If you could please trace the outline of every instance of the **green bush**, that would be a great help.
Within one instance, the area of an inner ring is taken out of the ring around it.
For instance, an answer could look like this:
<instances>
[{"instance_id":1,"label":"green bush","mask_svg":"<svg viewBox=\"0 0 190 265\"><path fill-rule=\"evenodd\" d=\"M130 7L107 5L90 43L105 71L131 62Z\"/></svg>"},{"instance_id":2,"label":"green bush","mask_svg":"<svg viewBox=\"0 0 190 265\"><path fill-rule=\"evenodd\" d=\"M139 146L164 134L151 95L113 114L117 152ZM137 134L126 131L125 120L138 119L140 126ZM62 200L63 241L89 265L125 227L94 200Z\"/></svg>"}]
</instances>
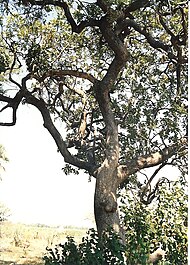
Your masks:
<instances>
[{"instance_id":1,"label":"green bush","mask_svg":"<svg viewBox=\"0 0 190 265\"><path fill-rule=\"evenodd\" d=\"M82 243L78 244L74 241L73 237L67 237L67 242L64 244L60 244L53 249L47 247L47 253L44 257L45 265L83 265L81 264L88 265L86 264L93 265L120 265L124 264L125 253L125 249L121 242L120 237L110 230L104 234L102 238L99 238L97 233L94 229L90 229L87 233L87 236L82 238Z\"/></svg>"},{"instance_id":2,"label":"green bush","mask_svg":"<svg viewBox=\"0 0 190 265\"><path fill-rule=\"evenodd\" d=\"M128 265L139 263L142 265L146 265L147 253L152 253L159 247L166 251L165 261L164 264L181 265L187 264L187 213L188 215L187 206L187 197L186 186L185 186L179 182L175 182L169 187L165 184L159 188L159 194L156 201L149 205L145 205L137 199L135 201L127 192L122 204L121 209L126 236L126 250Z\"/></svg>"},{"instance_id":3,"label":"green bush","mask_svg":"<svg viewBox=\"0 0 190 265\"><path fill-rule=\"evenodd\" d=\"M122 219L125 230L126 238L126 246L122 245L119 237L111 230L104 234L100 240L97 233L94 229L89 230L86 237L83 238L81 244L77 244L72 237L68 237L66 243L56 246L55 249L47 248L47 253L44 258L46 265L96 265L107 265L111 264L118 265L132 265L137 264L146 265L150 253L155 251L159 247L166 251L166 255L163 261L158 262L158 264L167 265L183 265L187 264L187 195L184 186L177 181L169 188L164 184L159 191L159 195L156 201L150 205L145 205L136 198L135 200L127 191L123 197L121 207Z\"/></svg>"}]
</instances>

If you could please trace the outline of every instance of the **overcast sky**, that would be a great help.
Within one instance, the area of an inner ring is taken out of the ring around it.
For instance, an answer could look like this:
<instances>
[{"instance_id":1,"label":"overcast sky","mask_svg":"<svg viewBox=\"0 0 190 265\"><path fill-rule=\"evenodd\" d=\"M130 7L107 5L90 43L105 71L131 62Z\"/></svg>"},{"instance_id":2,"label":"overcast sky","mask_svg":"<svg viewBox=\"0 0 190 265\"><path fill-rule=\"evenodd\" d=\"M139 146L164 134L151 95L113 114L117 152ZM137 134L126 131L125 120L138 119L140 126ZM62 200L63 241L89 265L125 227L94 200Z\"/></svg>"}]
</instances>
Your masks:
<instances>
[{"instance_id":1,"label":"overcast sky","mask_svg":"<svg viewBox=\"0 0 190 265\"><path fill-rule=\"evenodd\" d=\"M40 113L34 107L20 106L18 113L18 120L16 126L10 127L0 127L0 144L4 145L10 162L6 166L6 172L2 174L3 179L0 183L0 201L6 204L7 207L10 208L12 215L10 219L17 222L32 223L42 223L50 225L70 225L83 226L88 225L87 216L93 212L94 181L88 183L88 177L82 171L80 175L74 175L65 176L62 170L64 163L62 156L58 153L54 141L44 127ZM0 113L0 119L8 119L8 113L4 114Z\"/></svg>"}]
</instances>

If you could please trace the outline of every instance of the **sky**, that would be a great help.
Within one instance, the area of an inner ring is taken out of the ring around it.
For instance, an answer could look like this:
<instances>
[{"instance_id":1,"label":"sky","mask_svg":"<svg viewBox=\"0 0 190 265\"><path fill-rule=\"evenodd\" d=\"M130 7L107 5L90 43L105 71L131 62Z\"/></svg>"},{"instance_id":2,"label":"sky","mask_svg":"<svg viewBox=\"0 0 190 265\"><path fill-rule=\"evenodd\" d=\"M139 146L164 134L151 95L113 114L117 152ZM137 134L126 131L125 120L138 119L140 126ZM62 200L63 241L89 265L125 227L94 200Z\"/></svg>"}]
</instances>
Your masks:
<instances>
[{"instance_id":1,"label":"sky","mask_svg":"<svg viewBox=\"0 0 190 265\"><path fill-rule=\"evenodd\" d=\"M93 216L93 211L94 181L88 182L88 175L83 172L79 175L72 175L66 176L62 170L64 163L63 157L57 151L56 145L50 135L43 126L43 122L40 113L33 106L19 106L18 113L17 124L12 127L4 127L0 126L0 143L5 147L9 161L5 166L6 171L2 175L2 180L0 183L0 202L4 203L9 208L11 212L10 220L14 222L18 222L30 224L38 223L50 225L67 225L92 227L93 223L87 219L89 216ZM0 120L5 121L11 113L0 113Z\"/></svg>"}]
</instances>

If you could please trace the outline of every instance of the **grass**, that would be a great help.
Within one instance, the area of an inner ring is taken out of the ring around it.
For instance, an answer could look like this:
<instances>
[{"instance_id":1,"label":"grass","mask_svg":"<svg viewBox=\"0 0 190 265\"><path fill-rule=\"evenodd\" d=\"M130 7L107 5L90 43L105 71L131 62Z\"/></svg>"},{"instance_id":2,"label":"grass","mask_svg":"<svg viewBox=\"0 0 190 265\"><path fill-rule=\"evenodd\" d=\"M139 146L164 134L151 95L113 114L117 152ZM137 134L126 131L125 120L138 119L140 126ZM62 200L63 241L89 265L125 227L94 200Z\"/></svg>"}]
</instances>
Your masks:
<instances>
[{"instance_id":1,"label":"grass","mask_svg":"<svg viewBox=\"0 0 190 265\"><path fill-rule=\"evenodd\" d=\"M37 225L33 225L15 224L8 222L4 222L0 224L0 265L19 265L23 264L28 265L43 265L44 263L42 259L46 251L46 247L49 246L49 247L54 246L57 244L65 242L67 236L73 236L76 242L80 242L82 238L86 233L88 229L82 228L78 228L66 227L63 229Z\"/></svg>"}]
</instances>

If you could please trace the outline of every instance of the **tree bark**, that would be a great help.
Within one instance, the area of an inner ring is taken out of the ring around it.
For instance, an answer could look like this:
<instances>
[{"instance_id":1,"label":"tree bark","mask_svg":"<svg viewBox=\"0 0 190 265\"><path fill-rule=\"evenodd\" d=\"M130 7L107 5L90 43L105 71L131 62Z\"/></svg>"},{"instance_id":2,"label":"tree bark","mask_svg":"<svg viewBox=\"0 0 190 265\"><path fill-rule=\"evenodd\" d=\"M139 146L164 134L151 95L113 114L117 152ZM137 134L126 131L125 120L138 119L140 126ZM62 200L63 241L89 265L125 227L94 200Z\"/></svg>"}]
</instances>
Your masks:
<instances>
[{"instance_id":1,"label":"tree bark","mask_svg":"<svg viewBox=\"0 0 190 265\"><path fill-rule=\"evenodd\" d=\"M98 234L101 236L103 232L107 230L108 228L112 228L114 231L118 233L121 238L121 242L125 243L125 238L124 234L120 225L120 221L117 200L117 194L116 194L118 186L116 170L112 172L110 171L108 167L104 166L97 175L94 199L94 210L95 218Z\"/></svg>"}]
</instances>

